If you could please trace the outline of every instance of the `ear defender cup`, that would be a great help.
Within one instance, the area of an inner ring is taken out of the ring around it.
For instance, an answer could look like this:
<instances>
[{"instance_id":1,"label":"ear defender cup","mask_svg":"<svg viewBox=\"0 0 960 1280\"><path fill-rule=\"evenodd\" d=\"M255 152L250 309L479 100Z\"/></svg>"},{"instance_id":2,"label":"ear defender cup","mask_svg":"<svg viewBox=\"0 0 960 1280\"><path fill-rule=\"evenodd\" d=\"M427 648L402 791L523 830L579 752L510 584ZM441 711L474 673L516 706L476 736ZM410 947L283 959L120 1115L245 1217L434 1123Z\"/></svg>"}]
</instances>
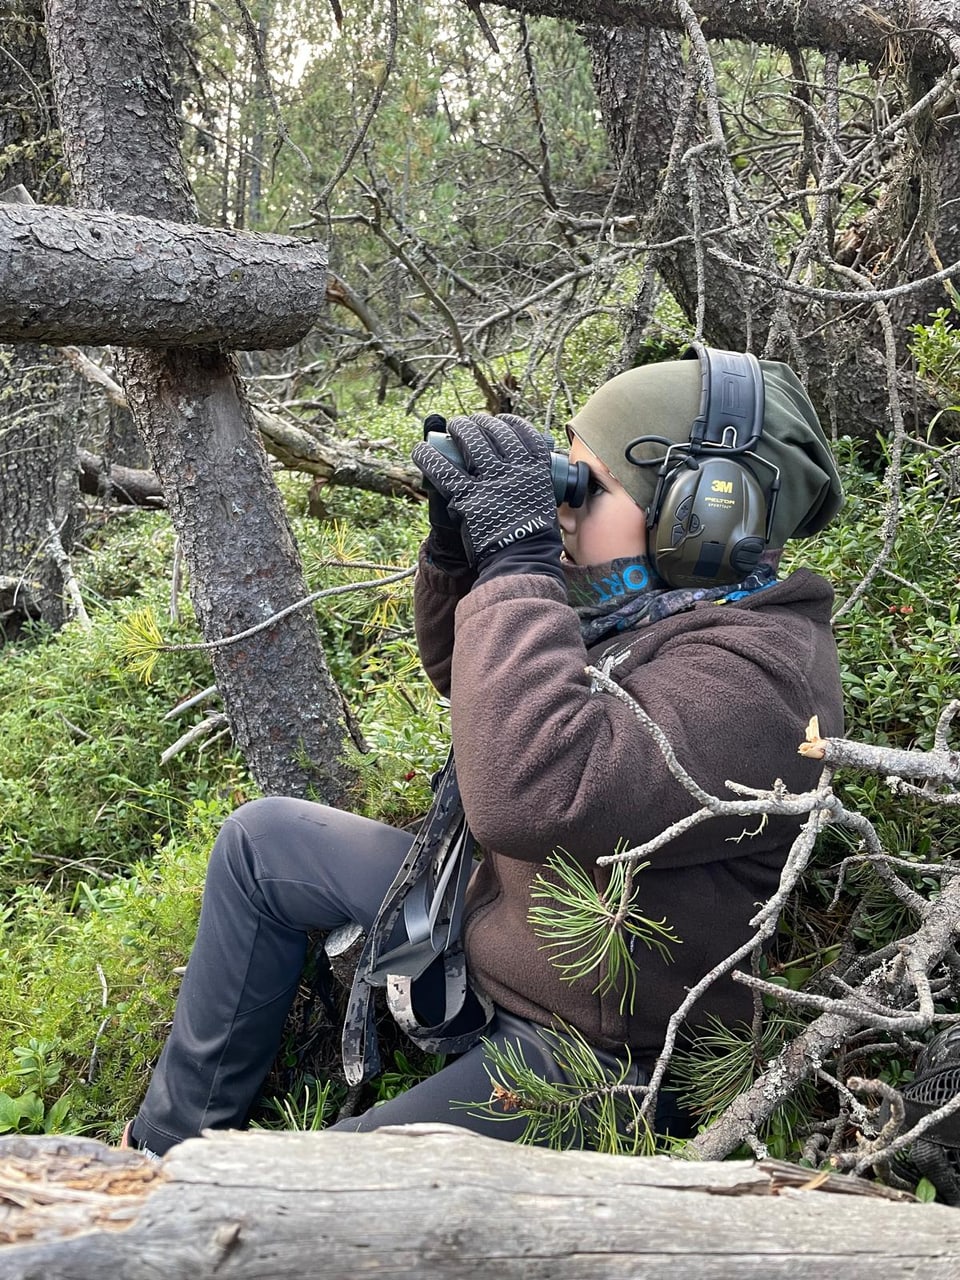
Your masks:
<instances>
[{"instance_id":1,"label":"ear defender cup","mask_svg":"<svg viewBox=\"0 0 960 1280\"><path fill-rule=\"evenodd\" d=\"M768 539L768 502L762 485L744 461L731 457L728 451L702 451L695 455L685 453L662 479L662 499L650 510L657 520L648 528L648 547L659 575L671 586L686 587L719 585L738 582L755 570Z\"/></svg>"}]
</instances>

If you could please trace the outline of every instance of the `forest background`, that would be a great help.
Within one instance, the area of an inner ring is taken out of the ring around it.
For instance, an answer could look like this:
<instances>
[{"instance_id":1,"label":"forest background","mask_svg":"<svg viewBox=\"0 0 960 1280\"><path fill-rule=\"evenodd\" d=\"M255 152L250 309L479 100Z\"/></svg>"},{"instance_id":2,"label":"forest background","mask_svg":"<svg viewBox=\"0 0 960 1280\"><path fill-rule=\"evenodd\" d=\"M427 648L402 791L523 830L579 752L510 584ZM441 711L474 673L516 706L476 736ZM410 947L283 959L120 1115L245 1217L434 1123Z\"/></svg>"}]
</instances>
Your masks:
<instances>
[{"instance_id":1,"label":"forest background","mask_svg":"<svg viewBox=\"0 0 960 1280\"><path fill-rule=\"evenodd\" d=\"M23 188L38 206L0 203L0 235L11 262L33 220L71 205L191 223L295 239L330 255L322 305L302 340L237 356L209 355L209 336L163 337L164 298L143 293L137 353L123 350L131 321L103 314L97 342L70 307L25 305L22 276L2 278L0 337L26 339L3 349L0 472L0 710L5 748L0 766L0 1130L83 1132L114 1139L134 1109L161 1043L195 927L206 857L218 824L235 805L271 788L316 795L394 823L414 823L429 804L429 779L446 752L445 711L420 673L411 629L409 568L427 523L416 476L407 461L426 412L513 411L559 433L568 414L603 378L631 365L675 355L693 338L791 361L806 380L836 451L848 497L842 517L816 540L789 549L786 566L807 563L833 581L850 740L911 753L914 781L891 786L892 756L851 752L824 777L797 883L786 886L774 952L752 964L758 1018L671 1064L703 1120L700 1155L765 1149L790 1159L872 1167L876 1095L850 1087L858 1076L902 1087L923 1042L955 1014L959 909L950 899L956 778L929 757L945 751L958 688L957 417L960 381L954 286L960 247L956 20L930 4L909 32L881 7L839 22L841 6L810 7L805 28L737 29L719 8L696 19L685 5L606 5L604 27L575 22L580 6L367 5L362 13L297 3L91 3L83 7L92 47L120 63L118 44L161 49L183 178L176 200L144 187L135 166L156 144L145 125L119 167L103 142L100 176L78 164L82 118L69 94L79 14L69 3L16 1L2 13L0 189ZM363 1097L349 1097L336 1075L336 1019L318 950L256 1120L265 1126L309 1128L403 1086L435 1065L395 1042L389 1069ZM156 428L154 388L195 359L206 369L229 361L231 393L267 448L238 524L210 495L241 493L237 458ZM210 646L311 593L320 597L240 646ZM46 241L64 296L74 280L58 222ZM108 256L117 222L68 222L74 244L105 227ZM184 461L205 473L205 498L191 506ZM532 1124L537 1122L536 1082L525 1081Z\"/></svg>"}]
</instances>

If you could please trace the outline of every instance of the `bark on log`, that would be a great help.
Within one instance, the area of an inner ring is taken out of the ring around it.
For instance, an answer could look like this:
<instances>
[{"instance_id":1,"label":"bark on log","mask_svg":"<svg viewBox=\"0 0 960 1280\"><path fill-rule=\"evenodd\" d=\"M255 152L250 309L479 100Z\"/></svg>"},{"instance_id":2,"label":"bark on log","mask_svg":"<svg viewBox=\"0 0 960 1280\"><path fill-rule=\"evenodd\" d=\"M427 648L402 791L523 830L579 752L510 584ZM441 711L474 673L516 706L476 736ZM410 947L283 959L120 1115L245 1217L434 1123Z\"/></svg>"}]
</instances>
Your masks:
<instances>
[{"instance_id":1,"label":"bark on log","mask_svg":"<svg viewBox=\"0 0 960 1280\"><path fill-rule=\"evenodd\" d=\"M951 55L947 41L960 32L960 18L955 0L875 0L870 5L857 0L807 0L801 5L785 0L730 4L728 0L700 0L695 10L706 37L772 45L782 48L806 47L837 52L844 59L879 66L896 50L909 47L911 61L920 69L935 74L947 69ZM675 0L595 0L589 7L589 21L601 27L654 27L666 30L682 30L682 20ZM581 23L587 17L582 0L491 0L496 5L531 15L557 17ZM471 0L462 0L470 8Z\"/></svg>"},{"instance_id":2,"label":"bark on log","mask_svg":"<svg viewBox=\"0 0 960 1280\"><path fill-rule=\"evenodd\" d=\"M253 414L267 452L289 469L309 474L330 485L368 490L386 496L421 502L425 500L420 473L411 465L379 461L369 457L346 444L320 439L267 412L254 408ZM163 493L155 472L110 464L86 450L80 449L80 492L121 502L142 505L161 505Z\"/></svg>"},{"instance_id":3,"label":"bark on log","mask_svg":"<svg viewBox=\"0 0 960 1280\"><path fill-rule=\"evenodd\" d=\"M177 223L111 212L4 203L0 204L0 340L161 348L184 345L256 350L287 347L304 338L326 301L326 252L320 242Z\"/></svg>"},{"instance_id":4,"label":"bark on log","mask_svg":"<svg viewBox=\"0 0 960 1280\"><path fill-rule=\"evenodd\" d=\"M109 464L89 451L82 449L77 451L80 468L80 492L125 504L161 506L165 503L162 488L155 472L148 470L139 470L115 464Z\"/></svg>"},{"instance_id":5,"label":"bark on log","mask_svg":"<svg viewBox=\"0 0 960 1280\"><path fill-rule=\"evenodd\" d=\"M89 1280L102 1275L132 1280L230 1280L299 1280L367 1275L442 1280L511 1280L619 1280L642 1275L645 1280L817 1280L841 1274L847 1280L895 1280L929 1273L945 1280L960 1278L960 1215L945 1206L917 1204L859 1181L766 1162L699 1163L541 1150L502 1143L444 1125L419 1125L364 1133L218 1133L176 1147L159 1166L86 1139L12 1138L0 1140L0 1241L0 1275L9 1280Z\"/></svg>"}]
</instances>

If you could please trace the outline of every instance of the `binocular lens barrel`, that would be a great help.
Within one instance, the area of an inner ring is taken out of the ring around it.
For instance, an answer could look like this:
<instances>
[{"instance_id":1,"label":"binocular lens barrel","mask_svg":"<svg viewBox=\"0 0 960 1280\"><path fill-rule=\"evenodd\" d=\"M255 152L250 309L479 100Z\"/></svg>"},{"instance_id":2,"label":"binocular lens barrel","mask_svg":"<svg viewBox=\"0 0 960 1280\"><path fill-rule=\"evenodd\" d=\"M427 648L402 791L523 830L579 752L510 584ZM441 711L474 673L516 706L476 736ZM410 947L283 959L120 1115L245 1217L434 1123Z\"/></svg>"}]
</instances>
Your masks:
<instances>
[{"instance_id":1,"label":"binocular lens barrel","mask_svg":"<svg viewBox=\"0 0 960 1280\"><path fill-rule=\"evenodd\" d=\"M584 462L571 464L566 454L550 451L551 474L555 498L557 505L566 504L572 508L583 505L589 480L589 469ZM425 436L425 440L456 466L462 466L462 458L456 443L446 432L428 431Z\"/></svg>"}]
</instances>

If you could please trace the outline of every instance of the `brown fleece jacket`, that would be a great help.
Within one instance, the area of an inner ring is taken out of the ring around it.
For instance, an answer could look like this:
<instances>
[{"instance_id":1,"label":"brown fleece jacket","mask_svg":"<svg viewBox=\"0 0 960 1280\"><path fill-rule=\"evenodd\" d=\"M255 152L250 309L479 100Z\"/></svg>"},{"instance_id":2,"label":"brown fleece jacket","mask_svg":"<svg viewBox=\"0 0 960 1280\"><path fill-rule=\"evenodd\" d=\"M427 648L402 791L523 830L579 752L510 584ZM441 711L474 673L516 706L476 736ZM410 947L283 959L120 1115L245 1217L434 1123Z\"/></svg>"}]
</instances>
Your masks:
<instances>
[{"instance_id":1,"label":"brown fleece jacket","mask_svg":"<svg viewBox=\"0 0 960 1280\"><path fill-rule=\"evenodd\" d=\"M732 800L726 780L766 789L780 778L791 792L812 789L820 767L797 754L808 720L817 713L823 735L842 734L843 722L838 660L829 622L832 588L807 569L733 604L708 603L584 650L577 617L556 579L535 573L500 577L472 589L472 576L449 577L422 558L416 584L417 635L426 672L451 702L452 738L466 817L484 855L469 887L464 938L471 975L499 1006L542 1025L561 1019L604 1048L628 1046L636 1060L648 1065L661 1049L667 1020L693 984L750 936L749 919L774 890L799 821L771 817L758 832L756 819L709 819L657 850L637 877L636 902L645 918L666 920L681 942L672 945L670 961L638 942L633 953L640 969L634 1006L621 1012L621 993L594 994L602 973L566 982L528 922L531 883L553 850L563 849L605 886L608 874L595 858L648 840L700 806L669 773L657 745L627 705L607 693L592 693L583 667L630 645L612 673L665 733L682 765L706 791ZM750 992L728 978L714 984L692 1012L691 1025L712 1013L728 1025L751 1016Z\"/></svg>"}]
</instances>

